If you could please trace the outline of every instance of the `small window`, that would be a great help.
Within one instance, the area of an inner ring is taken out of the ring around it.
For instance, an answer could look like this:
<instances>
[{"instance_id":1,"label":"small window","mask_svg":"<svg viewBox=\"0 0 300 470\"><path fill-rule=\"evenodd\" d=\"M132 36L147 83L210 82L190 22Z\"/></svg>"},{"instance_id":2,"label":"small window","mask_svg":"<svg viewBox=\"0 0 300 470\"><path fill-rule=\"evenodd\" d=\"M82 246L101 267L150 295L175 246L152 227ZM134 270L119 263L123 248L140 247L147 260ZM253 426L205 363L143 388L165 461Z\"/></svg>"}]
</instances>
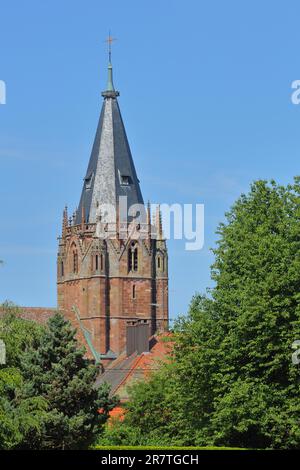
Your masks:
<instances>
[{"instance_id":1,"label":"small window","mask_svg":"<svg viewBox=\"0 0 300 470\"><path fill-rule=\"evenodd\" d=\"M134 271L138 271L138 249L136 248L134 249L133 258L133 265Z\"/></svg>"},{"instance_id":2,"label":"small window","mask_svg":"<svg viewBox=\"0 0 300 470\"><path fill-rule=\"evenodd\" d=\"M85 189L87 190L91 189L92 182L93 178L93 173L92 173L88 175L87 175L84 180L85 182Z\"/></svg>"},{"instance_id":3,"label":"small window","mask_svg":"<svg viewBox=\"0 0 300 470\"><path fill-rule=\"evenodd\" d=\"M132 298L135 299L136 297L136 287L137 286L133 285L132 290Z\"/></svg>"},{"instance_id":4,"label":"small window","mask_svg":"<svg viewBox=\"0 0 300 470\"><path fill-rule=\"evenodd\" d=\"M134 271L138 271L138 248L134 246L132 246L128 251L128 270L129 272Z\"/></svg>"},{"instance_id":5,"label":"small window","mask_svg":"<svg viewBox=\"0 0 300 470\"><path fill-rule=\"evenodd\" d=\"M131 180L130 176L126 175L122 175L120 176L121 184L122 185L127 186L131 184Z\"/></svg>"},{"instance_id":6,"label":"small window","mask_svg":"<svg viewBox=\"0 0 300 470\"><path fill-rule=\"evenodd\" d=\"M131 247L128 251L128 272L131 272L132 270L132 252Z\"/></svg>"},{"instance_id":7,"label":"small window","mask_svg":"<svg viewBox=\"0 0 300 470\"><path fill-rule=\"evenodd\" d=\"M73 272L74 274L78 273L78 256L77 252L73 252Z\"/></svg>"},{"instance_id":8,"label":"small window","mask_svg":"<svg viewBox=\"0 0 300 470\"><path fill-rule=\"evenodd\" d=\"M99 268L99 262L98 255L96 255L95 258L95 270L97 271Z\"/></svg>"},{"instance_id":9,"label":"small window","mask_svg":"<svg viewBox=\"0 0 300 470\"><path fill-rule=\"evenodd\" d=\"M161 269L161 259L159 256L157 259L157 265L158 269Z\"/></svg>"},{"instance_id":10,"label":"small window","mask_svg":"<svg viewBox=\"0 0 300 470\"><path fill-rule=\"evenodd\" d=\"M104 265L103 254L101 254L100 257L100 267L102 268L100 268L102 272Z\"/></svg>"},{"instance_id":11,"label":"small window","mask_svg":"<svg viewBox=\"0 0 300 470\"><path fill-rule=\"evenodd\" d=\"M61 277L64 277L64 263L65 262L61 261Z\"/></svg>"}]
</instances>

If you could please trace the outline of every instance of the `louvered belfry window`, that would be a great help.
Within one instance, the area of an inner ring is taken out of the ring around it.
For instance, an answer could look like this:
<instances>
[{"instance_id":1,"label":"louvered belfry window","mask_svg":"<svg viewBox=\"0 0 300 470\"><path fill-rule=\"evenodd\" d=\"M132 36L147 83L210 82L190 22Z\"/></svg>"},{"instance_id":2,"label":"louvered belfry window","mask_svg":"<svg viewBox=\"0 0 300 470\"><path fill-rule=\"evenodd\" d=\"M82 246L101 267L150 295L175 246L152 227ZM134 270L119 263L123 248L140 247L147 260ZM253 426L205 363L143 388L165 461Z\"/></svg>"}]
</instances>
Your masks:
<instances>
[{"instance_id":1,"label":"louvered belfry window","mask_svg":"<svg viewBox=\"0 0 300 470\"><path fill-rule=\"evenodd\" d=\"M137 246L134 245L136 244L132 244L128 251L128 270L129 272L134 271L138 271L138 250Z\"/></svg>"},{"instance_id":2,"label":"louvered belfry window","mask_svg":"<svg viewBox=\"0 0 300 470\"><path fill-rule=\"evenodd\" d=\"M73 254L73 272L74 274L78 273L78 255L76 251L74 251Z\"/></svg>"}]
</instances>

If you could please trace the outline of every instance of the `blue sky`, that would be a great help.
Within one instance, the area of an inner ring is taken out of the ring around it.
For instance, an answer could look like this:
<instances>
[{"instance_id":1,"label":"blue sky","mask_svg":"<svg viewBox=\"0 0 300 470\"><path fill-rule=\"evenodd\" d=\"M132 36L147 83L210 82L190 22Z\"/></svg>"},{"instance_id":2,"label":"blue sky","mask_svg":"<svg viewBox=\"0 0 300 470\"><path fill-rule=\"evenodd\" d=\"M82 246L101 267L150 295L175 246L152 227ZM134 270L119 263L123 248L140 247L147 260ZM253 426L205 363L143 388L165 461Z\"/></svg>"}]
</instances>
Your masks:
<instances>
[{"instance_id":1,"label":"blue sky","mask_svg":"<svg viewBox=\"0 0 300 470\"><path fill-rule=\"evenodd\" d=\"M92 0L10 1L2 0L0 7L0 78L7 84L7 104L0 106L0 165L1 179L0 256L6 263L0 267L0 301L9 299L21 305L36 306L56 306L56 239L60 232L63 206L67 203L72 210L78 204L82 182L88 161L102 101L100 94L106 83L107 58L105 41L109 28L118 39L113 48L115 86L122 92L119 100L144 197L154 202L205 203L205 246L201 252L186 252L182 241L169 241L170 297L170 317L185 312L193 293L211 287L210 268L213 258L210 249L216 241L215 229L240 192L247 191L251 182L259 178L275 179L282 183L290 182L298 172L300 140L300 107L291 103L291 82L300 78L300 58L299 2L253 1L145 0Z\"/></svg>"}]
</instances>

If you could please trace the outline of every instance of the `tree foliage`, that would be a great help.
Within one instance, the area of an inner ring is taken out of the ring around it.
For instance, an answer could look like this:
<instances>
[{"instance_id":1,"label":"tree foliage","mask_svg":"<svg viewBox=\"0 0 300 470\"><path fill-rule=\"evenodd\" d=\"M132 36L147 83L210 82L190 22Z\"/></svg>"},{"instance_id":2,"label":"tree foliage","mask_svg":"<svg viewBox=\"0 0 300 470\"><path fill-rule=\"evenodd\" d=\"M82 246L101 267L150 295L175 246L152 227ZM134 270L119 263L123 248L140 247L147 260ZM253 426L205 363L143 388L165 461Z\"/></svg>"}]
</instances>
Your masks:
<instances>
[{"instance_id":1,"label":"tree foliage","mask_svg":"<svg viewBox=\"0 0 300 470\"><path fill-rule=\"evenodd\" d=\"M45 327L18 317L18 310L12 304L6 304L2 307L5 313L0 321L0 339L4 340L7 352L6 356L7 364L0 367L0 449L20 448L41 449L75 449L87 447L101 431L103 425L107 419L109 411L116 405L116 399L109 398L109 389L104 386L97 390L94 385L99 369L84 357L84 348L79 348L75 336L75 331L67 321L59 314L54 315Z\"/></svg>"},{"instance_id":2,"label":"tree foliage","mask_svg":"<svg viewBox=\"0 0 300 470\"><path fill-rule=\"evenodd\" d=\"M37 349L42 334L44 330L43 326L33 321L25 320L20 317L20 309L11 302L5 302L1 307L3 311L3 314L0 321L0 338L4 341L6 348L6 362L12 367L20 368L21 359L24 352L29 348Z\"/></svg>"},{"instance_id":3,"label":"tree foliage","mask_svg":"<svg viewBox=\"0 0 300 470\"><path fill-rule=\"evenodd\" d=\"M18 317L19 309L11 303L7 302L2 307L3 314L0 320L0 338L4 343L6 347L6 365L0 365L0 449L9 449L21 446L24 439L40 432L42 426L42 422L47 406L45 400L40 397L36 397L28 399L21 399L21 393L24 381L20 367L22 356L29 347L36 348L40 339L44 328L34 322L22 320Z\"/></svg>"},{"instance_id":4,"label":"tree foliage","mask_svg":"<svg viewBox=\"0 0 300 470\"><path fill-rule=\"evenodd\" d=\"M61 314L57 314L49 320L48 327L37 350L32 349L23 357L22 366L25 383L22 394L26 398L40 396L44 398L49 406L45 422L45 434L40 443L40 448L47 448L66 449L87 447L93 440L108 417L108 412L116 405L116 399L109 399L109 388L104 386L98 390L94 385L96 377L99 372L98 367L84 357L84 348L79 348L75 336L75 331ZM30 441L27 446L31 446Z\"/></svg>"},{"instance_id":5,"label":"tree foliage","mask_svg":"<svg viewBox=\"0 0 300 470\"><path fill-rule=\"evenodd\" d=\"M218 229L219 241L214 251L215 259L212 269L212 278L216 284L208 297L196 295L192 301L188 317L180 319L175 328L173 361L148 382L136 385L132 391L130 404L123 426L129 428L134 427L142 444L153 432L163 440L176 445L210 445L265 448L300 448L300 389L299 385L300 371L291 361L292 343L300 337L300 179L296 178L294 184L284 187L272 182L259 181L253 184L249 193L241 196L226 216L226 222L221 224Z\"/></svg>"}]
</instances>

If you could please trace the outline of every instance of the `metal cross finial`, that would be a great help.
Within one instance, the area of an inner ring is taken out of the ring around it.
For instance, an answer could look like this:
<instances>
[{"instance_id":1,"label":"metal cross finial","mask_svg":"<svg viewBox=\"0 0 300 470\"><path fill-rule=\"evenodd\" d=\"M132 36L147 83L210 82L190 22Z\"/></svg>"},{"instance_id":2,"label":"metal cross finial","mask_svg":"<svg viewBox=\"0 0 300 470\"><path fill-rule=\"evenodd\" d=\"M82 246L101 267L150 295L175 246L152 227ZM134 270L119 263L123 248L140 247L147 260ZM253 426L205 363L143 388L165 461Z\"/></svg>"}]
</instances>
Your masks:
<instances>
[{"instance_id":1,"label":"metal cross finial","mask_svg":"<svg viewBox=\"0 0 300 470\"><path fill-rule=\"evenodd\" d=\"M110 63L111 61L111 47L113 42L116 41L116 38L113 38L111 35L110 31L109 30L109 35L105 42L109 43L108 44L109 61Z\"/></svg>"}]
</instances>

